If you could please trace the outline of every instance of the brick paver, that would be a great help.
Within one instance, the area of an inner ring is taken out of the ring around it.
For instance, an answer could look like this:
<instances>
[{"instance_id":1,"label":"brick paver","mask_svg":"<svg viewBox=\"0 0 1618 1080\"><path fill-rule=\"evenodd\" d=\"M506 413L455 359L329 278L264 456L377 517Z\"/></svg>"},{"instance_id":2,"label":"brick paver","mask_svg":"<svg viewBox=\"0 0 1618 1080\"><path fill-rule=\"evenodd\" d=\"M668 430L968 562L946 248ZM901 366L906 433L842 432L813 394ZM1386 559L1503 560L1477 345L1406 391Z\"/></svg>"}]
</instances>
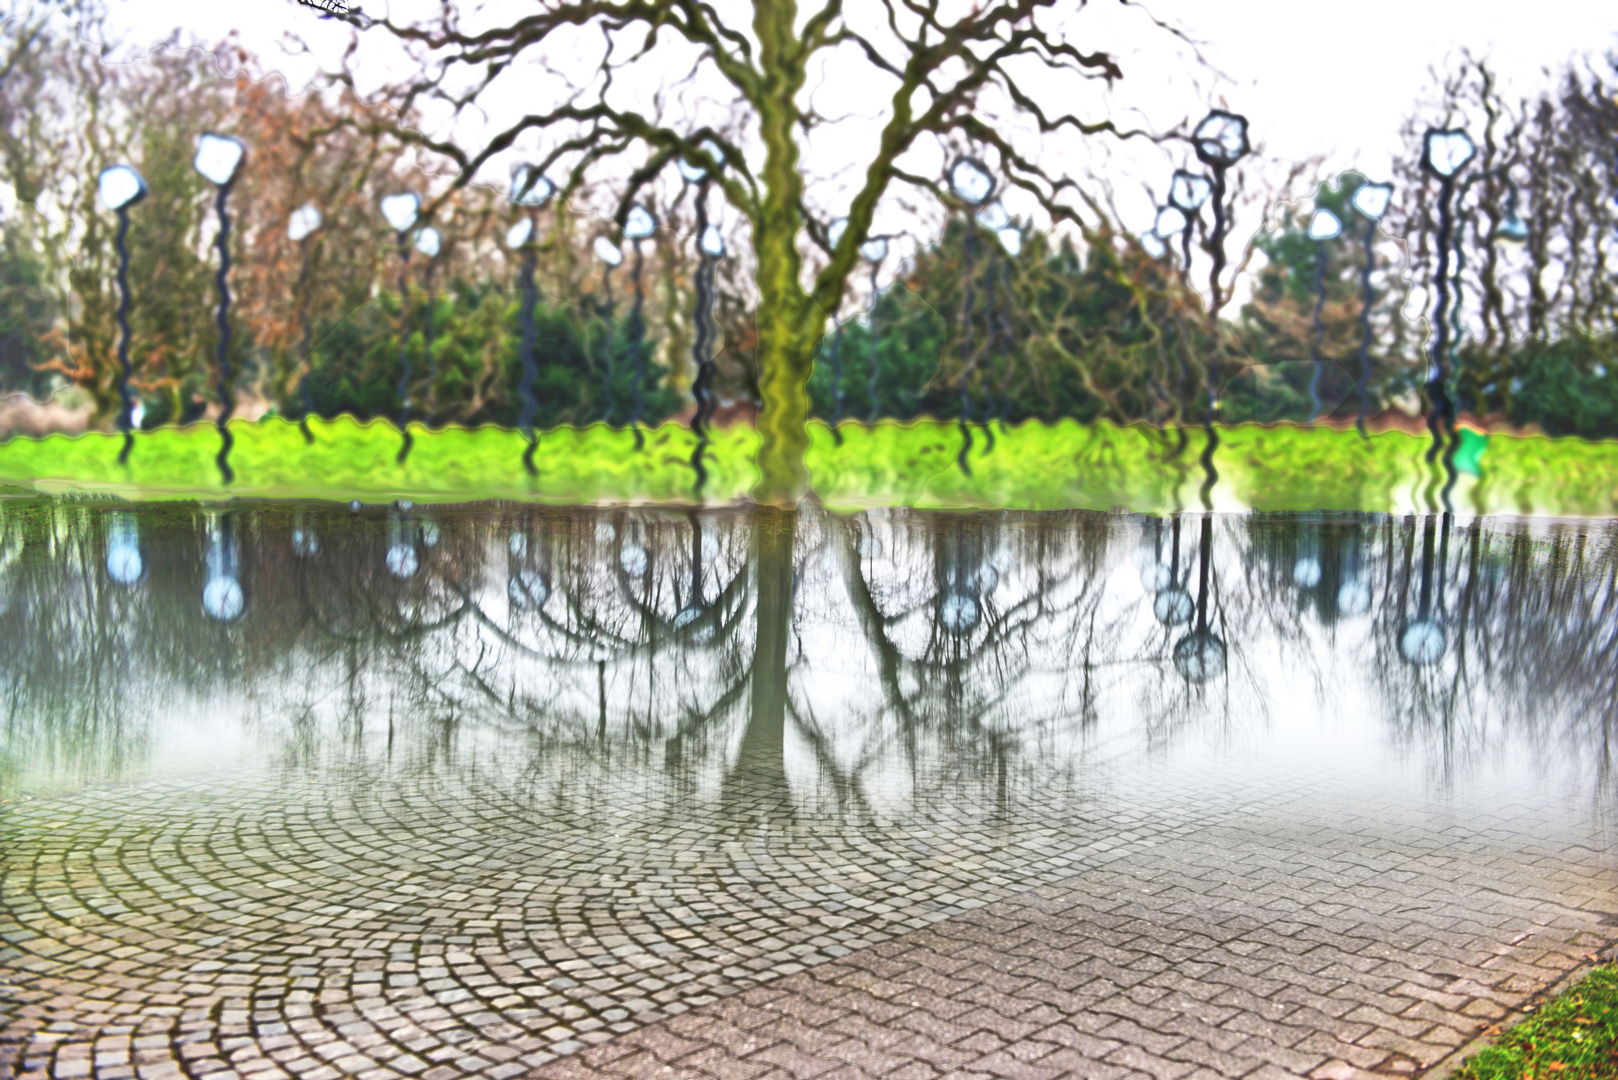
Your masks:
<instances>
[{"instance_id":1,"label":"brick paver","mask_svg":"<svg viewBox=\"0 0 1618 1080\"><path fill-rule=\"evenodd\" d=\"M1302 1076L1346 1080L1369 1073L1408 1074L1432 1064L1587 959L1609 940L1612 878L1596 862L1543 851L1514 851L1490 837L1511 832L1512 809L1439 837L1387 827L1391 818L1350 820L1293 806L1162 843L1097 870L1046 885L589 1049L537 1071L546 1080L679 1075L698 1077L1079 1077Z\"/></svg>"}]
</instances>

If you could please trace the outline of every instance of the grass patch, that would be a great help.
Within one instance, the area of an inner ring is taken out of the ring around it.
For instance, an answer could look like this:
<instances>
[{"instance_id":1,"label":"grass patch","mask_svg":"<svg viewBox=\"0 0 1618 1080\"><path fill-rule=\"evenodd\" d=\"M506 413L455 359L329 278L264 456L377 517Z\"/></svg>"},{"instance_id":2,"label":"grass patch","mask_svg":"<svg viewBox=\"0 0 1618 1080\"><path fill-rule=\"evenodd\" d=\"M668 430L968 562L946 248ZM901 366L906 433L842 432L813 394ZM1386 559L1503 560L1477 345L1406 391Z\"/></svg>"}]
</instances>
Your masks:
<instances>
[{"instance_id":1,"label":"grass patch","mask_svg":"<svg viewBox=\"0 0 1618 1080\"><path fill-rule=\"evenodd\" d=\"M122 437L109 433L13 439L0 445L0 484L51 492L99 492L139 499L253 497L380 501L403 497L425 502L507 499L561 504L694 501L693 435L678 424L646 429L640 450L631 431L598 425L541 432L534 477L523 470L521 434L494 426L432 430L412 424L414 447L405 464L396 461L402 438L394 424L341 418L312 422L312 442L293 424L277 418L233 422L235 483L225 489L215 464L219 433L207 423L140 434L128 465L117 463ZM844 424L840 446L828 425L811 423L808 462L817 496L832 507L886 506L1160 510L1200 505L1202 433L1129 425L1032 422L987 434L975 426L967 473L958 465L962 435L952 422ZM1394 430L1363 439L1351 430L1246 424L1219 429L1217 509L1402 511L1438 509L1444 474L1424 460L1428 440ZM1451 501L1459 512L1618 517L1618 442L1471 434L1457 459L1464 470ZM710 503L743 500L756 482L757 431L740 425L716 431L703 459L709 476L701 498Z\"/></svg>"},{"instance_id":2,"label":"grass patch","mask_svg":"<svg viewBox=\"0 0 1618 1080\"><path fill-rule=\"evenodd\" d=\"M1618 969L1610 966L1594 969L1582 981L1546 1003L1538 1013L1506 1031L1495 1044L1466 1061L1453 1076L1458 1080L1597 1080L1618 1077Z\"/></svg>"}]
</instances>

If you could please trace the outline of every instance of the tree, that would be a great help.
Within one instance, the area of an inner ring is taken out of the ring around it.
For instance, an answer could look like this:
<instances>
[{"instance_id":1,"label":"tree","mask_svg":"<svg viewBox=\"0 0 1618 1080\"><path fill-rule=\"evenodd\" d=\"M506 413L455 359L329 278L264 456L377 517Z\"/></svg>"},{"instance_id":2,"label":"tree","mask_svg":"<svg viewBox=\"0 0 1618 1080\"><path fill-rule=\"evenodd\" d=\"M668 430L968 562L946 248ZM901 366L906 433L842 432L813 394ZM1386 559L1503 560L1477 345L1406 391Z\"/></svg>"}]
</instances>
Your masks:
<instances>
[{"instance_id":1,"label":"tree","mask_svg":"<svg viewBox=\"0 0 1618 1080\"><path fill-rule=\"evenodd\" d=\"M803 11L795 0L755 0L748 25L699 0L542 0L535 12L505 25L465 31L456 7L446 4L436 21L405 25L355 12L344 17L360 30L379 30L401 41L420 63L420 74L386 92L406 109L437 102L457 115L492 100L491 90L523 81L523 96L540 107L469 143L394 126L394 135L454 160L460 187L512 147L534 141L533 162L543 171L555 170L564 199L593 184L618 191L612 216L621 229L633 202L675 161L706 169L713 188L737 212L748 230L757 290L757 372L761 399L758 500L791 505L807 489L808 378L829 314L836 312L882 202L902 186L959 207L940 177L939 160L974 147L1010 186L1030 194L1053 220L1082 224L1102 217L1095 202L1073 179L1045 164L1072 139L1119 131L1109 119L1086 120L1075 111L1090 81L1112 82L1123 74L1111 55L1077 46L1069 35L1082 4L1052 0L991 0L953 10L938 0L885 0L846 11L842 0L823 0ZM816 110L809 84L831 65L884 99L878 136L856 155L860 166L846 210L847 226L834 245L808 196L804 165L824 163L810 136L827 120ZM669 71L688 73L671 85Z\"/></svg>"}]
</instances>

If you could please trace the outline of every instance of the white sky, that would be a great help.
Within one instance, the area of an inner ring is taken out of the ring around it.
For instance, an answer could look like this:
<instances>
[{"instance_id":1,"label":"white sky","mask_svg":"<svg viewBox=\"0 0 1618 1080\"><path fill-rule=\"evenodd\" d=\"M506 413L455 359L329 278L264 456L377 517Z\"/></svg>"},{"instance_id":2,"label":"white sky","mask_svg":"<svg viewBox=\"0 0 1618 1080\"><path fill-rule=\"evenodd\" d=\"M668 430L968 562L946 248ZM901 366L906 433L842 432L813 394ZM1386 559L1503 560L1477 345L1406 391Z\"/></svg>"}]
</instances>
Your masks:
<instances>
[{"instance_id":1,"label":"white sky","mask_svg":"<svg viewBox=\"0 0 1618 1080\"><path fill-rule=\"evenodd\" d=\"M1324 155L1323 177L1354 166L1375 177L1387 175L1392 157L1407 151L1398 142L1398 126L1417 100L1430 96L1430 68L1466 47L1490 60L1509 86L1529 91L1543 83L1542 68L1558 66L1573 56L1618 48L1618 3L1599 0L1537 0L1532 5L1496 0L1358 0L1345 4L1300 3L1296 0L1149 0L1148 10L1187 31L1224 78L1163 70L1176 65L1160 37L1145 37L1142 51L1122 50L1126 94L1162 123L1199 115L1216 100L1249 116L1256 142L1272 159L1295 160ZM130 49L153 46L179 29L183 39L210 44L237 30L243 43L268 60L281 54L276 41L291 28L323 48L340 49L348 31L287 0L222 3L217 0L110 0L113 33ZM1131 228L1147 227L1152 213L1136 182L1120 182L1121 207ZM276 62L296 88L314 72L307 58ZM1115 0L1092 0L1092 14L1112 21ZM366 0L367 10L381 11L384 0ZM851 11L869 0L849 0Z\"/></svg>"}]
</instances>

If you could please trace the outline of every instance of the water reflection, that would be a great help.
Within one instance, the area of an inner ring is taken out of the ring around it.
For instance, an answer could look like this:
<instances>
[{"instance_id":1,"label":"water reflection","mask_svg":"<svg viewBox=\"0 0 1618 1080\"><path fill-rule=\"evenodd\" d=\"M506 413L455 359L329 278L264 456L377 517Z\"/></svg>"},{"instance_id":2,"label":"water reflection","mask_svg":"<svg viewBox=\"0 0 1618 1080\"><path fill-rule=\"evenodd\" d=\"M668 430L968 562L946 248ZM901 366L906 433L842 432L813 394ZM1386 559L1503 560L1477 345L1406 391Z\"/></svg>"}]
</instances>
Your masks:
<instances>
[{"instance_id":1,"label":"water reflection","mask_svg":"<svg viewBox=\"0 0 1618 1080\"><path fill-rule=\"evenodd\" d=\"M813 814L899 817L972 791L1007 815L1027 786L1092 768L1110 738L1166 749L1195 732L1258 738L1280 725L1343 723L1431 764L1443 784L1505 754L1522 766L1569 765L1606 783L1618 676L1618 573L1612 524L1548 525L1344 515L1143 518L1097 514L721 511L363 508L353 514L312 507L110 509L99 505L14 500L0 505L0 670L6 688L0 785L117 777L164 766L180 742L212 762L244 740L264 768L461 769L491 753L551 799L581 797L604 774L655 776L670 803L708 801L739 828L770 827Z\"/></svg>"}]
</instances>

